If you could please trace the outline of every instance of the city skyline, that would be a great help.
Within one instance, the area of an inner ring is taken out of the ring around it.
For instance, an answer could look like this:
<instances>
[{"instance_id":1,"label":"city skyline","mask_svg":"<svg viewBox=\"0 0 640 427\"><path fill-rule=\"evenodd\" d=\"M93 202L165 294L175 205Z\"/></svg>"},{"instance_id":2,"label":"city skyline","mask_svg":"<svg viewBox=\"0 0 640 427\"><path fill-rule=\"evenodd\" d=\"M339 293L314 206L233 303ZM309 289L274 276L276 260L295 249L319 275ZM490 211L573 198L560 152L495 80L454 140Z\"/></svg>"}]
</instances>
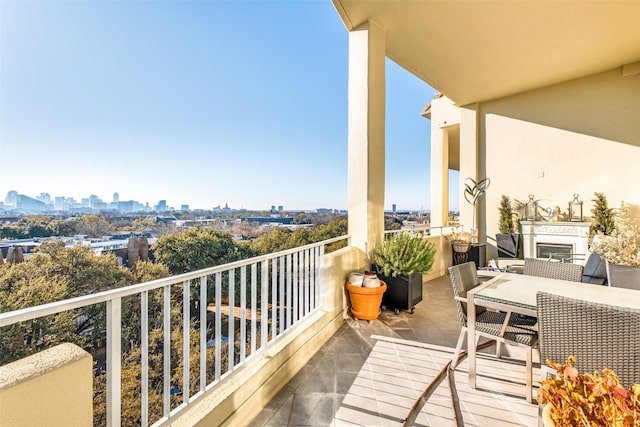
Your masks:
<instances>
[{"instance_id":1,"label":"city skyline","mask_svg":"<svg viewBox=\"0 0 640 427\"><path fill-rule=\"evenodd\" d=\"M0 171L0 195L12 190L24 195L55 194L78 199L94 194L107 201L117 191L122 200L135 200L151 206L164 199L171 206L189 205L193 209L209 209L220 204L258 210L276 203L302 210L326 206L347 209L347 114L348 34L330 2L121 2L4 2L0 3ZM419 115L436 91L387 59L386 128L387 149L385 210L395 203L408 209L429 209L430 121Z\"/></svg>"},{"instance_id":2,"label":"city skyline","mask_svg":"<svg viewBox=\"0 0 640 427\"><path fill-rule=\"evenodd\" d=\"M47 192L41 192L37 195L19 193L11 189L4 197L0 197L0 212L18 210L15 200L9 200L16 196L25 196L51 206L52 209L41 212L66 211L81 208L89 208L97 211L120 210L117 204L128 205L132 204L138 208L135 212L189 211L204 210L208 211L225 210L235 211L239 210L250 211L261 211L281 213L285 212L316 211L346 212L346 210L327 206L317 206L313 208L299 209L295 207L289 207L285 209L284 205L278 204L250 209L240 206L230 206L227 202L206 208L193 208L188 204L182 204L174 206L166 202L166 199L160 199L154 203L147 202L143 203L134 199L121 199L118 192L114 192L111 199L104 199L94 194L80 198L52 195ZM407 209L399 207L394 202L385 212L407 211L418 212L429 212L425 208L415 209ZM65 203L64 207L57 206L59 202ZM125 211L130 212L129 207Z\"/></svg>"}]
</instances>

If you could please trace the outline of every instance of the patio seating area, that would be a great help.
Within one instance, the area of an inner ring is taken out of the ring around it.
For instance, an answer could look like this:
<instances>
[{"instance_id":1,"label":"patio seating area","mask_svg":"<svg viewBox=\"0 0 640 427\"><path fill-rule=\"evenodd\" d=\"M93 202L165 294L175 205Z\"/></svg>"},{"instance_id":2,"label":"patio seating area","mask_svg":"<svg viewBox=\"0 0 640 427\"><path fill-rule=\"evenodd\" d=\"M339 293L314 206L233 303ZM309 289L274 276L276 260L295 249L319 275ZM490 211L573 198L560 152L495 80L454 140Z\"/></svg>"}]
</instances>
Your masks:
<instances>
[{"instance_id":1,"label":"patio seating area","mask_svg":"<svg viewBox=\"0 0 640 427\"><path fill-rule=\"evenodd\" d=\"M460 331L460 325L449 276L444 276L423 284L424 300L416 306L415 313L386 311L373 323L348 319L324 346L253 421L250 426L400 426L421 394L452 358ZM538 406L526 402L524 394L526 373L523 350L508 346L501 359L496 359L493 346L479 353L477 360L478 368L477 389L471 388L468 383L467 359L463 359L450 379L444 378L417 417L415 425L424 426L534 426L537 422ZM534 352L534 387L540 375L538 353Z\"/></svg>"}]
</instances>

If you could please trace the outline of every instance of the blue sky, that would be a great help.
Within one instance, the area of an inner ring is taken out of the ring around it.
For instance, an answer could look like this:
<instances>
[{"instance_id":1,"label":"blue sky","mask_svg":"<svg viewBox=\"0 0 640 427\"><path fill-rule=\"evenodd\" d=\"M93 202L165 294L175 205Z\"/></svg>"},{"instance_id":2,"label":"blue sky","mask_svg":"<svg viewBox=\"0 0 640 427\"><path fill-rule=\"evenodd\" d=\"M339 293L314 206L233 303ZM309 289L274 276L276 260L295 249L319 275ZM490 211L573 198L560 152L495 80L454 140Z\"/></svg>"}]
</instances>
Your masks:
<instances>
[{"instance_id":1,"label":"blue sky","mask_svg":"<svg viewBox=\"0 0 640 427\"><path fill-rule=\"evenodd\" d=\"M135 200L153 205L163 198L173 207L209 208L227 203L234 208L267 209L272 205L283 205L286 209L347 208L347 119L348 33L330 1L17 1L0 1L0 201L10 189L34 197L45 191L53 196L81 198L94 194L109 202L116 191L122 200ZM412 209L429 208L429 121L418 115L436 91L392 62L387 60L387 124L386 208Z\"/></svg>"}]
</instances>

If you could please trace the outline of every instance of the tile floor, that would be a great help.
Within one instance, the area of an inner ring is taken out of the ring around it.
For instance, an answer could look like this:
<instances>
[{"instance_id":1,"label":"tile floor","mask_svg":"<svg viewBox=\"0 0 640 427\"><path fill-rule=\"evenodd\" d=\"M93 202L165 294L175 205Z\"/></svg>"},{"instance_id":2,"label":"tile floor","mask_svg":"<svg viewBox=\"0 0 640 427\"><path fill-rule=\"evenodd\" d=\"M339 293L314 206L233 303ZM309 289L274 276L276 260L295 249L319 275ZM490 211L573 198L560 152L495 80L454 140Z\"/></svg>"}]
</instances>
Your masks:
<instances>
[{"instance_id":1,"label":"tile floor","mask_svg":"<svg viewBox=\"0 0 640 427\"><path fill-rule=\"evenodd\" d=\"M424 300L417 305L414 313L386 311L373 323L349 319L255 419L250 423L252 427L307 426L401 426L418 397L451 358L460 330L460 326L448 276L423 284ZM452 395L459 400L460 426L537 426L537 406L529 404L524 400L524 386L525 372L523 359L514 354L514 359L504 358L499 360L490 355L491 348L478 356L478 389L471 389L467 383L466 359L457 367L453 377L453 392L447 377L441 382L416 419L415 426L457 426ZM534 369L534 381L540 373Z\"/></svg>"}]
</instances>

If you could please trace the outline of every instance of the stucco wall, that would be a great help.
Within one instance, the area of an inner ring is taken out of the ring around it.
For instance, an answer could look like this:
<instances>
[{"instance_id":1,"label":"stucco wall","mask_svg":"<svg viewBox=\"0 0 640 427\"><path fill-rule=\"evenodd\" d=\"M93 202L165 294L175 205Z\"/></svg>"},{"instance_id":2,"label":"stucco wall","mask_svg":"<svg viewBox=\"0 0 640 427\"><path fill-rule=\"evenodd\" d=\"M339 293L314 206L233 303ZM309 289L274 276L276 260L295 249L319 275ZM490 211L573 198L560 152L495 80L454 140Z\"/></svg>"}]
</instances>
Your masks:
<instances>
[{"instance_id":1,"label":"stucco wall","mask_svg":"<svg viewBox=\"0 0 640 427\"><path fill-rule=\"evenodd\" d=\"M93 422L93 361L91 355L74 344L65 343L0 367L0 427L18 426L22 427L59 426L91 426Z\"/></svg>"},{"instance_id":2,"label":"stucco wall","mask_svg":"<svg viewBox=\"0 0 640 427\"><path fill-rule=\"evenodd\" d=\"M452 251L450 237L442 235L428 236L428 240L436 246L436 254L432 269L429 273L423 276L423 282L432 280L442 276L448 274L448 269L452 264Z\"/></svg>"},{"instance_id":3,"label":"stucco wall","mask_svg":"<svg viewBox=\"0 0 640 427\"><path fill-rule=\"evenodd\" d=\"M584 215L590 217L594 192L603 192L607 197L610 207L618 207L622 201L639 204L640 198L640 74L623 77L621 68L604 73L481 104L479 130L480 151L479 155L480 169L485 169L492 182L486 197L487 238L489 244L493 244L497 229L499 200L502 193L525 203L529 194L534 194L542 207L559 206L565 214L573 193L578 193L584 204ZM461 178L469 175L462 169ZM489 252L489 256L495 256L495 252Z\"/></svg>"}]
</instances>

